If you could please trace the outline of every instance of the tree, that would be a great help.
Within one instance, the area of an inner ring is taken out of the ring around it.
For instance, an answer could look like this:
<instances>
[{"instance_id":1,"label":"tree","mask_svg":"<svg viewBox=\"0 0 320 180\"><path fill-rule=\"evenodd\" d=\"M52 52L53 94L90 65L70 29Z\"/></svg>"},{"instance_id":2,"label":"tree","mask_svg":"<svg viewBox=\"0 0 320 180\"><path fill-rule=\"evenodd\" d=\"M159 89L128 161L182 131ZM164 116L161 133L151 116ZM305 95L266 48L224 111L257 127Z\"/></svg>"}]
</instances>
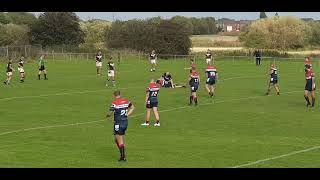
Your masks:
<instances>
[{"instance_id":1,"label":"tree","mask_svg":"<svg viewBox=\"0 0 320 180\"><path fill-rule=\"evenodd\" d=\"M260 12L260 19L267 18L267 16L265 12Z\"/></svg>"},{"instance_id":2,"label":"tree","mask_svg":"<svg viewBox=\"0 0 320 180\"><path fill-rule=\"evenodd\" d=\"M7 12L9 13L5 13L5 15L9 23L21 25L28 25L30 27L34 25L36 23L37 19L34 14L26 12Z\"/></svg>"},{"instance_id":3,"label":"tree","mask_svg":"<svg viewBox=\"0 0 320 180\"><path fill-rule=\"evenodd\" d=\"M29 44L29 40L30 40L29 36L29 32L30 30L28 26L24 25L22 25L10 24L12 23L0 26L0 45L24 45Z\"/></svg>"},{"instance_id":4,"label":"tree","mask_svg":"<svg viewBox=\"0 0 320 180\"><path fill-rule=\"evenodd\" d=\"M9 21L6 16L5 13L1 12L0 13L0 24L8 24L9 22Z\"/></svg>"},{"instance_id":5,"label":"tree","mask_svg":"<svg viewBox=\"0 0 320 180\"><path fill-rule=\"evenodd\" d=\"M79 20L78 16L74 13L70 12L47 12L40 14L37 23L33 26L32 31L32 39L34 43L39 43L45 46L48 45L78 45L84 42L84 32L80 28Z\"/></svg>"},{"instance_id":6,"label":"tree","mask_svg":"<svg viewBox=\"0 0 320 180\"><path fill-rule=\"evenodd\" d=\"M279 17L278 12L276 12L275 15L277 17Z\"/></svg>"},{"instance_id":7,"label":"tree","mask_svg":"<svg viewBox=\"0 0 320 180\"><path fill-rule=\"evenodd\" d=\"M184 28L187 32L188 34L192 35L193 31L193 26L192 22L189 18L181 16L175 16L171 18L170 21L174 23L179 24L184 27Z\"/></svg>"}]
</instances>

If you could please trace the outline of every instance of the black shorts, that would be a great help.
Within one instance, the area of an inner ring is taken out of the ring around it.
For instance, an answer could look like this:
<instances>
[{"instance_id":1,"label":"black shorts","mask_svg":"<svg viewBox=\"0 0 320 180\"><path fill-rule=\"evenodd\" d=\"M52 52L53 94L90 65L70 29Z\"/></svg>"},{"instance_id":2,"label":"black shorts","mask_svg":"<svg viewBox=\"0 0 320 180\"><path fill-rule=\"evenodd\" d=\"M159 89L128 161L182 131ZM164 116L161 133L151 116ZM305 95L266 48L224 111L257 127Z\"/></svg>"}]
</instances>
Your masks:
<instances>
[{"instance_id":1,"label":"black shorts","mask_svg":"<svg viewBox=\"0 0 320 180\"><path fill-rule=\"evenodd\" d=\"M312 91L316 90L316 89L315 87L313 90L312 83L308 83L310 82L306 83L305 88L305 90Z\"/></svg>"},{"instance_id":2,"label":"black shorts","mask_svg":"<svg viewBox=\"0 0 320 180\"><path fill-rule=\"evenodd\" d=\"M214 78L207 78L206 83L206 84L210 85L214 85L216 83Z\"/></svg>"},{"instance_id":3,"label":"black shorts","mask_svg":"<svg viewBox=\"0 0 320 180\"><path fill-rule=\"evenodd\" d=\"M198 85L190 85L190 88L191 92L196 92L198 88Z\"/></svg>"},{"instance_id":4,"label":"black shorts","mask_svg":"<svg viewBox=\"0 0 320 180\"><path fill-rule=\"evenodd\" d=\"M45 66L41 66L39 69L39 71L44 71L45 70Z\"/></svg>"},{"instance_id":5,"label":"black shorts","mask_svg":"<svg viewBox=\"0 0 320 180\"><path fill-rule=\"evenodd\" d=\"M158 107L158 102L153 102L147 101L146 108L149 109L153 108L154 107Z\"/></svg>"},{"instance_id":6,"label":"black shorts","mask_svg":"<svg viewBox=\"0 0 320 180\"><path fill-rule=\"evenodd\" d=\"M115 123L114 126L114 135L125 135L126 129L127 129L127 125L124 125L119 123Z\"/></svg>"},{"instance_id":7,"label":"black shorts","mask_svg":"<svg viewBox=\"0 0 320 180\"><path fill-rule=\"evenodd\" d=\"M171 82L167 83L164 83L163 87L166 88L171 88L172 86Z\"/></svg>"}]
</instances>

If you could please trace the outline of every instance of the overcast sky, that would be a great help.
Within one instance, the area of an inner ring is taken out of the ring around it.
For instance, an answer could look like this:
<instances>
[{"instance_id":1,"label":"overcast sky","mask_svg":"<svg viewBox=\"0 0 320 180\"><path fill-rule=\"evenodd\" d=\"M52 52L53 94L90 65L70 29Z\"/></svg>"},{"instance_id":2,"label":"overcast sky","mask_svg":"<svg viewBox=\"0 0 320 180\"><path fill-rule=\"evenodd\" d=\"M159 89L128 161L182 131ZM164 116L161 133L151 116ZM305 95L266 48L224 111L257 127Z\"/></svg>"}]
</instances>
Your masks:
<instances>
[{"instance_id":1,"label":"overcast sky","mask_svg":"<svg viewBox=\"0 0 320 180\"><path fill-rule=\"evenodd\" d=\"M125 20L137 18L139 19L143 19L151 17L160 16L164 18L170 18L174 16L179 15L189 17L206 17L225 18L229 18L239 20L254 20L260 17L259 16L260 12L76 12L79 17L84 20L93 19L102 19L111 21L116 19L121 20ZM281 16L294 16L302 18L307 18L320 19L320 12L277 12ZM275 12L267 12L267 16L274 16Z\"/></svg>"},{"instance_id":2,"label":"overcast sky","mask_svg":"<svg viewBox=\"0 0 320 180\"><path fill-rule=\"evenodd\" d=\"M217 19L222 18L229 18L237 20L254 20L259 18L260 12L75 12L82 20L95 19L102 19L111 21L116 20L127 20L136 18L139 19L143 19L151 17L161 16L163 18L170 18L177 15L189 17L213 17ZM301 18L312 18L316 20L320 20L320 12L277 12L281 16L295 16ZM267 16L274 16L275 12L266 12ZM34 12L35 14L39 14L41 12Z\"/></svg>"}]
</instances>

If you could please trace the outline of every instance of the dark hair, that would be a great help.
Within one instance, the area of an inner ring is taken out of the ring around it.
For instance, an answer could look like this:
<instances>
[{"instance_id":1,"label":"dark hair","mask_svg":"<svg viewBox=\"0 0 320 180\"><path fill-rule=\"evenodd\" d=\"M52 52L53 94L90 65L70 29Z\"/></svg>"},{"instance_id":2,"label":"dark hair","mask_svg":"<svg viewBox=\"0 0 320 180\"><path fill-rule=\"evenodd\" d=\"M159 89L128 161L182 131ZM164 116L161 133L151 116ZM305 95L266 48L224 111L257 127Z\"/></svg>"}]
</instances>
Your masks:
<instances>
[{"instance_id":1,"label":"dark hair","mask_svg":"<svg viewBox=\"0 0 320 180\"><path fill-rule=\"evenodd\" d=\"M115 92L114 90L114 96L120 96L120 90L116 90Z\"/></svg>"}]
</instances>

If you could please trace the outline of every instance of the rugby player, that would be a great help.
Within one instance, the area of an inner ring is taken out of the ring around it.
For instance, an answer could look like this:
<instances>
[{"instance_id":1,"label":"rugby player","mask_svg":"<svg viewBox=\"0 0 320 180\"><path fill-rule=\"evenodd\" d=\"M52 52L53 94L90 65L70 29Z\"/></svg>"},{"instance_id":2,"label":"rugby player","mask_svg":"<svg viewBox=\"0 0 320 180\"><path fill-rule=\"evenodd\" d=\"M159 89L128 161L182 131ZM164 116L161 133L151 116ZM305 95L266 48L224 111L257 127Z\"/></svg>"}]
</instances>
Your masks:
<instances>
[{"instance_id":1,"label":"rugby player","mask_svg":"<svg viewBox=\"0 0 320 180\"><path fill-rule=\"evenodd\" d=\"M268 87L268 89L266 95L270 95L269 94L271 90L272 86L274 87L277 93L277 95L280 95L280 93L278 85L277 86L278 80L277 69L275 65L276 64L272 64L270 68L270 72L269 73L270 77L270 81Z\"/></svg>"},{"instance_id":2,"label":"rugby player","mask_svg":"<svg viewBox=\"0 0 320 180\"><path fill-rule=\"evenodd\" d=\"M178 83L176 84L173 83L173 80L171 74L168 72L164 73L156 82L158 84L162 87L167 88L182 88L180 87L186 88L186 86Z\"/></svg>"},{"instance_id":3,"label":"rugby player","mask_svg":"<svg viewBox=\"0 0 320 180\"><path fill-rule=\"evenodd\" d=\"M256 60L256 66L260 66L261 62L261 55L259 50L256 50L254 53Z\"/></svg>"},{"instance_id":4,"label":"rugby player","mask_svg":"<svg viewBox=\"0 0 320 180\"><path fill-rule=\"evenodd\" d=\"M151 66L150 72L151 71L152 72L153 70L154 72L157 64L156 60L157 62L157 55L155 54L155 50L152 50L151 54L149 55L149 59Z\"/></svg>"},{"instance_id":5,"label":"rugby player","mask_svg":"<svg viewBox=\"0 0 320 180\"><path fill-rule=\"evenodd\" d=\"M213 60L213 56L212 55L211 50L208 49L206 55L205 54L206 63L207 65L211 65Z\"/></svg>"},{"instance_id":6,"label":"rugby player","mask_svg":"<svg viewBox=\"0 0 320 180\"><path fill-rule=\"evenodd\" d=\"M209 65L206 70L205 74L206 78L206 88L208 92L210 97L213 97L215 88L215 85L218 79L218 75L216 67L214 66Z\"/></svg>"},{"instance_id":7,"label":"rugby player","mask_svg":"<svg viewBox=\"0 0 320 180\"><path fill-rule=\"evenodd\" d=\"M9 85L11 81L13 73L13 71L15 71L13 68L12 64L12 60L10 59L7 64L6 67L6 75L7 77L5 82L4 80L4 84Z\"/></svg>"},{"instance_id":8,"label":"rugby player","mask_svg":"<svg viewBox=\"0 0 320 180\"><path fill-rule=\"evenodd\" d=\"M200 81L200 77L196 71L197 70L193 70L190 74L188 79L191 92L190 99L189 97L190 102L189 105L192 105L193 101L194 102L196 106L198 103L197 95L196 92L197 92Z\"/></svg>"},{"instance_id":9,"label":"rugby player","mask_svg":"<svg viewBox=\"0 0 320 180\"><path fill-rule=\"evenodd\" d=\"M307 72L308 69L312 69L312 62L310 58L311 57L306 57L305 60L304 68L305 66L304 70L305 68L305 72Z\"/></svg>"},{"instance_id":10,"label":"rugby player","mask_svg":"<svg viewBox=\"0 0 320 180\"><path fill-rule=\"evenodd\" d=\"M156 120L154 126L160 126L160 120L158 110L158 95L160 88L160 86L156 83L155 83L154 79L151 79L146 91L146 96L145 100L147 112L146 115L146 119L145 123L141 124L143 126L149 126L151 110L152 110L155 116Z\"/></svg>"},{"instance_id":11,"label":"rugby player","mask_svg":"<svg viewBox=\"0 0 320 180\"><path fill-rule=\"evenodd\" d=\"M311 94L312 102L312 107L314 107L315 101L315 92L316 88L315 79L314 73L311 68L308 68L306 74L305 73L306 82L304 94L304 97L307 103L307 107L311 105L310 102L309 98L309 94Z\"/></svg>"},{"instance_id":12,"label":"rugby player","mask_svg":"<svg viewBox=\"0 0 320 180\"><path fill-rule=\"evenodd\" d=\"M21 57L18 63L18 70L20 74L20 82L23 83L25 78L24 63L24 56L21 56Z\"/></svg>"},{"instance_id":13,"label":"rugby player","mask_svg":"<svg viewBox=\"0 0 320 180\"><path fill-rule=\"evenodd\" d=\"M114 61L113 63L112 58L111 56L108 62L108 82L106 84L107 87L108 85L109 80L110 81L112 81L112 85L115 86L115 80L114 75L115 77L115 72Z\"/></svg>"},{"instance_id":14,"label":"rugby player","mask_svg":"<svg viewBox=\"0 0 320 180\"><path fill-rule=\"evenodd\" d=\"M134 109L134 105L128 100L121 97L120 95L120 91L118 90L114 92L115 99L112 102L112 104L106 117L109 118L113 113L114 115L114 130L115 142L120 152L120 157L119 161L126 161L125 151L124 138L128 125L128 118L132 113Z\"/></svg>"},{"instance_id":15,"label":"rugby player","mask_svg":"<svg viewBox=\"0 0 320 180\"><path fill-rule=\"evenodd\" d=\"M40 81L40 76L43 72L44 74L45 80L48 80L47 75L46 69L45 66L45 61L44 59L45 55L41 55L40 59L38 61L39 72L38 73L38 78Z\"/></svg>"},{"instance_id":16,"label":"rugby player","mask_svg":"<svg viewBox=\"0 0 320 180\"><path fill-rule=\"evenodd\" d=\"M97 75L101 75L102 63L102 55L100 51L96 54L95 60L96 58L96 67Z\"/></svg>"}]
</instances>

